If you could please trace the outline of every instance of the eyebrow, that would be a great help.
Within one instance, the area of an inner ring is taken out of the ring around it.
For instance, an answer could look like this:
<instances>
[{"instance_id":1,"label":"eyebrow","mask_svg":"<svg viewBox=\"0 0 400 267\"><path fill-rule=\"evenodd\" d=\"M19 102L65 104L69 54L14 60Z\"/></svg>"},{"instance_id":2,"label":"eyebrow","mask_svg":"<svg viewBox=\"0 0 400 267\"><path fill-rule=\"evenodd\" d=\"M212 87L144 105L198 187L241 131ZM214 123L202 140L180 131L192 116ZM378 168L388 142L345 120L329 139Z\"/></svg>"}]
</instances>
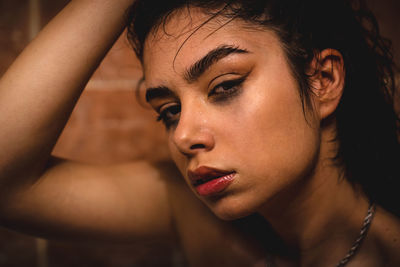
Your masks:
<instances>
[{"instance_id":1,"label":"eyebrow","mask_svg":"<svg viewBox=\"0 0 400 267\"><path fill-rule=\"evenodd\" d=\"M186 81L190 83L197 81L200 76L208 69L214 64L220 60L232 54L239 54L250 53L244 49L240 49L239 47L230 45L222 45L210 51L202 58L196 62L186 71L184 76Z\"/></svg>"},{"instance_id":2,"label":"eyebrow","mask_svg":"<svg viewBox=\"0 0 400 267\"><path fill-rule=\"evenodd\" d=\"M145 98L146 98L146 102L149 102L157 98L164 98L172 96L176 96L175 95L168 87L163 86L159 86L159 87L150 88L146 89L146 93Z\"/></svg>"},{"instance_id":3,"label":"eyebrow","mask_svg":"<svg viewBox=\"0 0 400 267\"><path fill-rule=\"evenodd\" d=\"M228 45L222 45L210 51L203 57L188 68L185 72L184 77L187 82L190 83L197 81L200 76L214 64L220 60L232 54L242 54L249 53L249 51L240 48L236 46ZM146 101L149 102L156 98L163 98L176 95L167 87L163 86L151 88L146 89Z\"/></svg>"}]
</instances>

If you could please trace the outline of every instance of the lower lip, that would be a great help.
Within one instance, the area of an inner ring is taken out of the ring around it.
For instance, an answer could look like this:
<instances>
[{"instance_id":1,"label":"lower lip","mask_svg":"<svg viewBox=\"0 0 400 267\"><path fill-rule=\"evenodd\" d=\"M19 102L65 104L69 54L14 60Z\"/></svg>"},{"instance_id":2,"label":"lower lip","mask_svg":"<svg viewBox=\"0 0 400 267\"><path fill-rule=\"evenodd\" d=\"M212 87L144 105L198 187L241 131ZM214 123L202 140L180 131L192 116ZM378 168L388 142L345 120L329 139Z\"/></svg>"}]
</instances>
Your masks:
<instances>
[{"instance_id":1,"label":"lower lip","mask_svg":"<svg viewBox=\"0 0 400 267\"><path fill-rule=\"evenodd\" d=\"M196 186L195 188L197 192L200 196L209 196L214 195L221 192L227 188L231 183L234 179L235 173L231 173L231 174L226 175L209 181L203 184Z\"/></svg>"}]
</instances>

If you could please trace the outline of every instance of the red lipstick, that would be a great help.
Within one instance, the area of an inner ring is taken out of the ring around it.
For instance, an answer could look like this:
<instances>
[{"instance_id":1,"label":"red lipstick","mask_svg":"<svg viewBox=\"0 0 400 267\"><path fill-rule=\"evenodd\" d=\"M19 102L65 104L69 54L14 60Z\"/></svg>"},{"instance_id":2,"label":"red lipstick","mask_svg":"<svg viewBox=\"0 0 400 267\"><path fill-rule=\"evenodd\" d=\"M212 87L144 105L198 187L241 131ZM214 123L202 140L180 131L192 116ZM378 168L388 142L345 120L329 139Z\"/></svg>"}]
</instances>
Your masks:
<instances>
[{"instance_id":1,"label":"red lipstick","mask_svg":"<svg viewBox=\"0 0 400 267\"><path fill-rule=\"evenodd\" d=\"M188 176L192 184L195 188L198 194L202 196L209 196L214 195L221 192L227 188L231 182L233 182L236 173L233 171L218 170L218 169L202 166L192 171L188 171Z\"/></svg>"}]
</instances>

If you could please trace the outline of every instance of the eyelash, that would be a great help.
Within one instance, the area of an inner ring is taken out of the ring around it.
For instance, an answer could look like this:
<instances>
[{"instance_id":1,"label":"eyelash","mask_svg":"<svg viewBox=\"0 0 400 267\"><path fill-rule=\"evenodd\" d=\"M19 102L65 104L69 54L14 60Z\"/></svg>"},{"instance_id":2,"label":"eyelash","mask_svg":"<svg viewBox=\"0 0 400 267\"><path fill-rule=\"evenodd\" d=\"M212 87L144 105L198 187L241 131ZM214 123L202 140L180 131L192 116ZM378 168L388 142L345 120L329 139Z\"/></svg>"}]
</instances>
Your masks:
<instances>
[{"instance_id":1,"label":"eyelash","mask_svg":"<svg viewBox=\"0 0 400 267\"><path fill-rule=\"evenodd\" d=\"M214 87L208 94L209 99L211 96L215 102L220 102L228 100L237 95L241 91L243 82L247 79L247 75L244 76L237 79L229 80L223 82ZM221 92L217 92L217 88L218 90L219 88L223 88Z\"/></svg>"},{"instance_id":2,"label":"eyelash","mask_svg":"<svg viewBox=\"0 0 400 267\"><path fill-rule=\"evenodd\" d=\"M237 79L229 80L221 83L216 86L208 93L208 97L213 99L211 101L218 102L222 102L230 100L233 97L239 94L242 88L241 86L247 77L247 73L246 75ZM181 109L180 103L166 108L160 112L159 116L157 117L157 121L162 121L165 126L166 126L167 130L179 120L170 118L174 116L179 113L180 113ZM222 92L217 92L218 88L222 88Z\"/></svg>"},{"instance_id":3,"label":"eyelash","mask_svg":"<svg viewBox=\"0 0 400 267\"><path fill-rule=\"evenodd\" d=\"M177 104L178 105L173 105L164 109L164 110L160 112L159 116L157 117L157 121L162 121L164 125L165 125L167 129L171 127L177 120L173 120L167 117L169 116L168 113L170 113L172 114L171 118L172 117L180 112L181 108L180 103L179 105Z\"/></svg>"}]
</instances>

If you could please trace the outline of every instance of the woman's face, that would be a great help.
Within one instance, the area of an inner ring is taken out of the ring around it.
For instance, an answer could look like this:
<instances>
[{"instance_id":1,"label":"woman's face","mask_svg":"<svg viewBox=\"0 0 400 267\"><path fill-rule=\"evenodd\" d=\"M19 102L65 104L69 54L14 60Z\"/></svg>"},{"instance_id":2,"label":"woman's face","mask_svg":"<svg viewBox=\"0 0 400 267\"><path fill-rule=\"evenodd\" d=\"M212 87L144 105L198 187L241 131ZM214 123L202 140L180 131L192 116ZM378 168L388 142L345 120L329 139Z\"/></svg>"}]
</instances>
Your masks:
<instances>
[{"instance_id":1,"label":"woman's face","mask_svg":"<svg viewBox=\"0 0 400 267\"><path fill-rule=\"evenodd\" d=\"M234 219L265 208L274 199L285 193L286 189L302 180L312 169L319 150L319 122L310 116L305 119L296 81L293 77L280 42L274 32L254 27L239 20L234 20L223 26L227 19L220 17L209 22L195 32L196 27L209 18L198 9L192 9L189 16L186 9L173 15L167 24L164 32L163 27L156 31L154 35L150 34L145 44L144 55L144 70L148 101L159 114L167 128L169 144L172 156L190 188L218 217L225 219Z\"/></svg>"}]
</instances>

